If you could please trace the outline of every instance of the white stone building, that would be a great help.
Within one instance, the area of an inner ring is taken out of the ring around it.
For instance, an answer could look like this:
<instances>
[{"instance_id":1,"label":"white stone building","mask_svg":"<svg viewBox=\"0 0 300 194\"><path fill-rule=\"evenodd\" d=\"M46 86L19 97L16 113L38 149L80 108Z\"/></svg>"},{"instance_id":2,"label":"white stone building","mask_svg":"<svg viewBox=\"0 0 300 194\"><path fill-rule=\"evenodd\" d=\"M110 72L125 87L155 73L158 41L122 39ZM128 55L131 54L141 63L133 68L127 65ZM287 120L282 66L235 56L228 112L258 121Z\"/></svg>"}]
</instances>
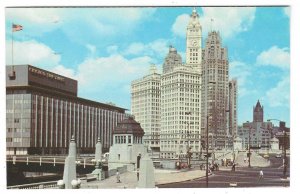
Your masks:
<instances>
[{"instance_id":1,"label":"white stone building","mask_svg":"<svg viewBox=\"0 0 300 194\"><path fill-rule=\"evenodd\" d=\"M158 73L155 65L151 65L149 74L140 79L132 81L131 86L131 112L134 116L136 121L140 123L145 133L144 138L143 136L143 141L151 150L158 151L160 146L159 142L160 128L160 122L161 118L160 113L160 89L161 75Z\"/></svg>"}]
</instances>

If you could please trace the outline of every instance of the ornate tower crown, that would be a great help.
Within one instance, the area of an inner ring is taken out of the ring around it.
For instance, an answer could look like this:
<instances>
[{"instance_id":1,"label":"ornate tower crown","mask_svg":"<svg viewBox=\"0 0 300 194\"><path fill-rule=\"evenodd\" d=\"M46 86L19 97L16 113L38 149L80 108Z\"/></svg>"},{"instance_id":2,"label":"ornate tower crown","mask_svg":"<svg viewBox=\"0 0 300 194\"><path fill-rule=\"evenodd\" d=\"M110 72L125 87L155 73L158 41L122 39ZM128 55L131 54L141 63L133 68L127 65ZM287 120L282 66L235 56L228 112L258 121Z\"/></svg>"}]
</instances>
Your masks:
<instances>
[{"instance_id":1,"label":"ornate tower crown","mask_svg":"<svg viewBox=\"0 0 300 194\"><path fill-rule=\"evenodd\" d=\"M189 22L186 29L186 64L190 65L196 68L196 67L200 67L201 62L202 46L202 28L200 24L199 16L197 12L196 8L193 8L192 13L191 13Z\"/></svg>"}]
</instances>

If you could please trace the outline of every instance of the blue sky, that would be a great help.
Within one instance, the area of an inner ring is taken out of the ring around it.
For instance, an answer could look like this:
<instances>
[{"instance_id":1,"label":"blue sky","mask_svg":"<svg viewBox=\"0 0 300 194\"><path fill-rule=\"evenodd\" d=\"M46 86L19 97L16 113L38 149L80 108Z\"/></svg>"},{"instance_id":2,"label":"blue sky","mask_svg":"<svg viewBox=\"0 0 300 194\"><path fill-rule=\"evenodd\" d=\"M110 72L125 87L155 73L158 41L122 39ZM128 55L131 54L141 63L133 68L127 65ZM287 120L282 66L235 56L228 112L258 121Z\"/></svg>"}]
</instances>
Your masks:
<instances>
[{"instance_id":1,"label":"blue sky","mask_svg":"<svg viewBox=\"0 0 300 194\"><path fill-rule=\"evenodd\" d=\"M192 7L146 7L142 8L6 8L5 12L6 44L6 64L11 65L11 26L12 22L23 26L23 31L14 32L14 64L29 64L70 77L78 80L79 88L78 92L80 97L102 102L112 102L119 106L130 109L130 82L147 74L150 64L155 63L160 71L164 58L167 54L169 45L176 47L185 62L185 29ZM238 110L238 124L252 120L252 109L258 99L264 107L265 119L274 118L286 121L288 126L290 122L290 7L197 7L203 32L203 43L207 36L207 32L213 29L221 32L223 46L228 48L230 68L230 78L237 78L239 87ZM210 23L213 17L214 22Z\"/></svg>"}]
</instances>

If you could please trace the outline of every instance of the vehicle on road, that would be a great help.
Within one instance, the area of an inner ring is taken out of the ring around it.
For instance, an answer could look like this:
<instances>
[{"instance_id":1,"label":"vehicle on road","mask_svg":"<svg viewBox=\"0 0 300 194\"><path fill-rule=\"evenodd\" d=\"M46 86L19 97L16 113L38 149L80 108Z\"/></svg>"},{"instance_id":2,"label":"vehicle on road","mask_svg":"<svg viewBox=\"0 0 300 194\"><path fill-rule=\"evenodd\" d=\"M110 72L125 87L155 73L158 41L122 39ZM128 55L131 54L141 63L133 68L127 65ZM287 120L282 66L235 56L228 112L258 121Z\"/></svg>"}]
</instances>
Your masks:
<instances>
[{"instance_id":1,"label":"vehicle on road","mask_svg":"<svg viewBox=\"0 0 300 194\"><path fill-rule=\"evenodd\" d=\"M262 156L265 158L269 158L269 156L270 155L266 154Z\"/></svg>"},{"instance_id":2,"label":"vehicle on road","mask_svg":"<svg viewBox=\"0 0 300 194\"><path fill-rule=\"evenodd\" d=\"M277 158L281 158L283 156L280 154L276 154L275 158L276 157Z\"/></svg>"}]
</instances>

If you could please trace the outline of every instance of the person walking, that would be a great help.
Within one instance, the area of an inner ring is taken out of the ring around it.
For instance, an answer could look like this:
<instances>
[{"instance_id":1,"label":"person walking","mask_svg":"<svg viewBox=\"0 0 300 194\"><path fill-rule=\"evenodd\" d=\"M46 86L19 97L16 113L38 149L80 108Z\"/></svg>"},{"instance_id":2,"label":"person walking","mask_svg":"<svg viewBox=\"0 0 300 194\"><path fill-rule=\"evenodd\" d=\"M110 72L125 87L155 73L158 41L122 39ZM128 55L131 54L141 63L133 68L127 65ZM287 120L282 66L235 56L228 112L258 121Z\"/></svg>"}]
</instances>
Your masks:
<instances>
[{"instance_id":1,"label":"person walking","mask_svg":"<svg viewBox=\"0 0 300 194\"><path fill-rule=\"evenodd\" d=\"M121 183L120 178L120 174L118 170L117 169L116 175L117 183Z\"/></svg>"},{"instance_id":2,"label":"person walking","mask_svg":"<svg viewBox=\"0 0 300 194\"><path fill-rule=\"evenodd\" d=\"M263 178L263 173L262 168L259 173L259 180L262 180Z\"/></svg>"}]
</instances>

